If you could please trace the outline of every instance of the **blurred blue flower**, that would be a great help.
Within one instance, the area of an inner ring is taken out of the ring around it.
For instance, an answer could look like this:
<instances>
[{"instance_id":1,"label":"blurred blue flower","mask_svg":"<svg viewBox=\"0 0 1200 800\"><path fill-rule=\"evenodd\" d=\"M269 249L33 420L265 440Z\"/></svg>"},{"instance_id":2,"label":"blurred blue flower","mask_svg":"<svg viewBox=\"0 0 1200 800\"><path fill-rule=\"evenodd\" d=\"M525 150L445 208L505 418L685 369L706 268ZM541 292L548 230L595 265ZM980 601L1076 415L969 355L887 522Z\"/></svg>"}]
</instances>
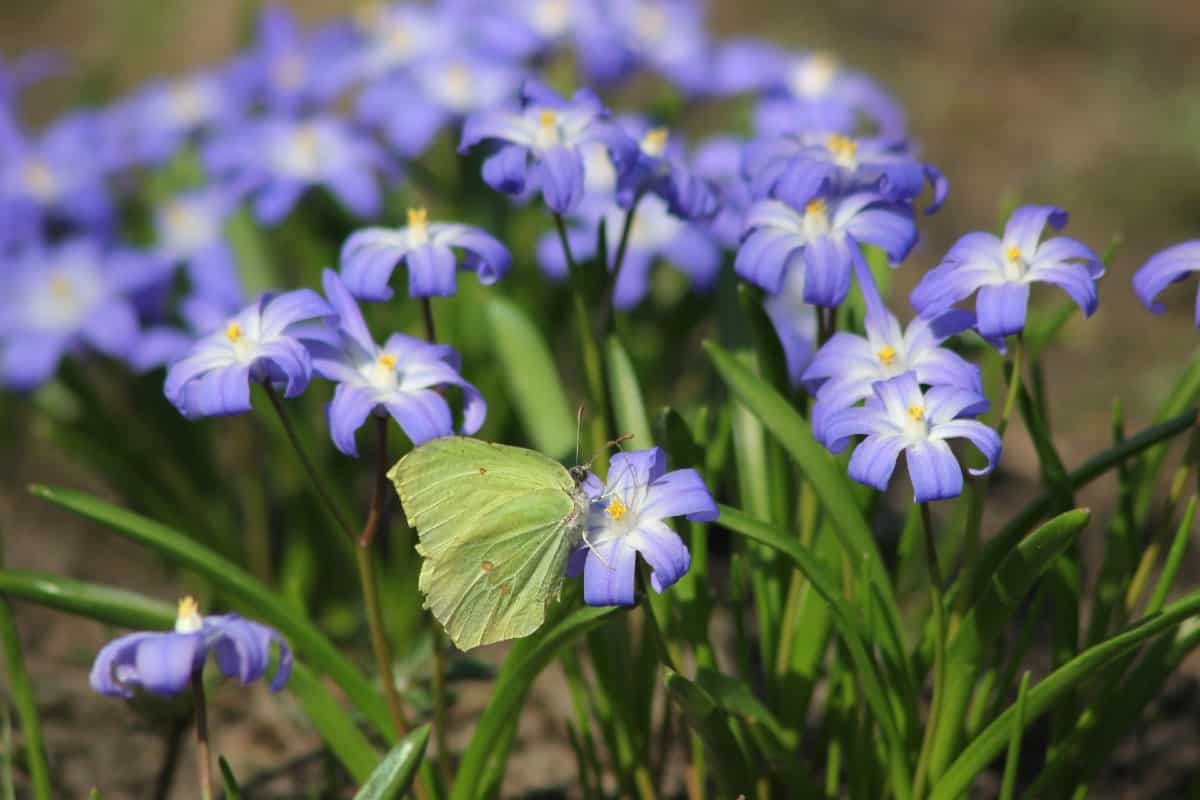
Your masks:
<instances>
[{"instance_id":1,"label":"blurred blue flower","mask_svg":"<svg viewBox=\"0 0 1200 800\"><path fill-rule=\"evenodd\" d=\"M198 339L224 327L231 316L245 305L244 298L223 298L197 291L184 298L179 304L178 315L186 327L182 328L167 324L152 325L144 329L125 360L136 372L144 373L156 368L170 365L188 355Z\"/></svg>"},{"instance_id":2,"label":"blurred blue flower","mask_svg":"<svg viewBox=\"0 0 1200 800\"><path fill-rule=\"evenodd\" d=\"M58 53L48 50L34 50L7 61L0 54L0 114L12 113L15 118L15 107L22 92L29 87L46 79L60 74L66 71L68 65Z\"/></svg>"},{"instance_id":3,"label":"blurred blue flower","mask_svg":"<svg viewBox=\"0 0 1200 800\"><path fill-rule=\"evenodd\" d=\"M672 214L665 201L656 195L648 195L640 201L633 219L623 263L614 288L613 303L617 309L628 310L639 304L649 291L652 269L660 259L677 268L687 276L696 290L705 291L712 287L719 272L722 254L721 247L710 231L701 224L689 222ZM600 222L604 221L610 273L614 268L627 211L618 206L611 205L599 215L582 217L574 221L567 236L576 262L595 258ZM557 234L548 233L539 240L537 250L539 266L554 279L566 279L568 266Z\"/></svg>"},{"instance_id":4,"label":"blurred blue flower","mask_svg":"<svg viewBox=\"0 0 1200 800\"><path fill-rule=\"evenodd\" d=\"M90 112L75 112L60 118L32 139L7 115L0 113L0 247L27 244L43 235L48 221L60 220L94 231L107 230L113 221L113 205L104 179L113 165L105 158L103 127L100 117Z\"/></svg>"},{"instance_id":5,"label":"blurred blue flower","mask_svg":"<svg viewBox=\"0 0 1200 800\"><path fill-rule=\"evenodd\" d=\"M409 295L413 297L450 296L456 292L457 266L476 272L482 285L492 285L511 268L511 254L502 243L482 229L458 223L429 223L426 209L408 209L407 226L399 228L370 227L356 232L347 239L341 251L341 277L355 297L375 301L389 300L394 294L388 283L394 269L401 263L407 265L409 273Z\"/></svg>"},{"instance_id":6,"label":"blurred blue flower","mask_svg":"<svg viewBox=\"0 0 1200 800\"><path fill-rule=\"evenodd\" d=\"M700 143L694 154L693 165L696 172L716 187L718 196L717 212L707 223L723 246L735 250L740 243L745 224L745 215L754 201L749 184L743 175L742 167L744 144L741 140L728 136L714 136Z\"/></svg>"},{"instance_id":7,"label":"blurred blue flower","mask_svg":"<svg viewBox=\"0 0 1200 800\"><path fill-rule=\"evenodd\" d=\"M323 278L324 291L338 316L338 330L334 342L310 341L315 371L324 378L337 382L334 398L328 407L328 420L333 441L339 450L348 456L357 457L355 434L370 414L389 415L399 424L414 446L434 438L452 434L454 430L451 408L441 391L448 387L456 387L461 391L463 413L462 434L474 434L484 422L487 404L477 389L459 375L459 355L448 346L429 343L399 333L393 334L381 348L373 340L357 304L336 273L326 269Z\"/></svg>"},{"instance_id":8,"label":"blurred blue flower","mask_svg":"<svg viewBox=\"0 0 1200 800\"><path fill-rule=\"evenodd\" d=\"M838 412L872 396L874 383L911 372L919 384L929 386L952 386L982 395L982 383L979 369L956 353L940 346L949 337L972 327L975 316L965 311L950 310L935 318L916 317L903 331L897 318L886 308L867 270L860 270L859 283L866 301L865 336L838 331L820 349L802 375L803 384L816 398L811 414L813 434L820 441L827 441L825 423Z\"/></svg>"},{"instance_id":9,"label":"blurred blue flower","mask_svg":"<svg viewBox=\"0 0 1200 800\"><path fill-rule=\"evenodd\" d=\"M825 186L836 193L845 194L860 190L874 190L897 202L911 203L920 195L927 181L934 195L924 213L932 214L943 204L949 184L936 166L916 160L905 142L886 142L878 139L854 138L835 133L801 133L760 139L747 145L744 167L756 197L770 196L778 190L796 196L815 193Z\"/></svg>"},{"instance_id":10,"label":"blurred blue flower","mask_svg":"<svg viewBox=\"0 0 1200 800\"><path fill-rule=\"evenodd\" d=\"M251 410L250 382L268 382L274 386L282 385L285 397L295 397L308 386L312 370L311 356L301 340L302 323L318 318L334 316L335 311L317 294L307 288L276 295L266 295L228 320L226 324L196 341L187 356L170 366L163 389L166 396L184 416L190 418L236 414Z\"/></svg>"},{"instance_id":11,"label":"blurred blue flower","mask_svg":"<svg viewBox=\"0 0 1200 800\"><path fill-rule=\"evenodd\" d=\"M598 141L607 148L619 174L631 168L636 158L637 145L608 119L608 112L591 90L579 89L568 102L540 82L531 79L524 84L521 108L479 112L466 118L459 150L464 152L483 140L496 140L504 144L483 165L483 179L495 190L518 197L540 190L546 204L555 214L568 214L576 209L584 194L584 160L582 146Z\"/></svg>"},{"instance_id":12,"label":"blurred blue flower","mask_svg":"<svg viewBox=\"0 0 1200 800\"><path fill-rule=\"evenodd\" d=\"M1158 294L1171 284L1182 280L1191 274L1200 270L1200 240L1193 240L1172 246L1152 256L1133 276L1133 286L1139 298L1154 313L1163 313L1166 308L1155 300ZM1195 312L1196 325L1200 328L1200 299L1198 299Z\"/></svg>"},{"instance_id":13,"label":"blurred blue flower","mask_svg":"<svg viewBox=\"0 0 1200 800\"><path fill-rule=\"evenodd\" d=\"M200 616L196 602L190 597L185 597L180 603L174 632L141 632L125 635L104 646L95 659L90 676L90 685L96 691L105 695L132 698L137 688L158 695L174 695L187 691L193 677L201 671L210 653L214 655L220 671L227 677L236 677L243 686L264 677L269 667L272 644L278 647L278 664L270 684L272 692L281 689L290 677L293 661L290 649L280 634L271 628L245 619L235 614Z\"/></svg>"},{"instance_id":14,"label":"blurred blue flower","mask_svg":"<svg viewBox=\"0 0 1200 800\"><path fill-rule=\"evenodd\" d=\"M603 23L603 11L598 0L463 0L457 5L471 23L468 27L478 38L481 46L504 57L522 59L544 55L569 40L577 40L584 32L594 30Z\"/></svg>"},{"instance_id":15,"label":"blurred blue flower","mask_svg":"<svg viewBox=\"0 0 1200 800\"><path fill-rule=\"evenodd\" d=\"M652 569L651 586L660 594L688 572L691 555L681 538L663 521L667 518L686 515L689 520L706 522L718 519L718 508L702 478L693 468L666 472L667 456L659 447L646 450L618 453L610 459L607 485L602 485L591 473L584 487L591 499L583 542L572 554L568 563L568 576L584 575L584 601L590 605L631 605L634 601L634 575L638 552Z\"/></svg>"},{"instance_id":16,"label":"blurred blue flower","mask_svg":"<svg viewBox=\"0 0 1200 800\"><path fill-rule=\"evenodd\" d=\"M1066 237L1054 237L1040 243L1046 225L1060 231L1067 223L1067 213L1061 209L1048 206L1025 206L1015 210L1007 223L1002 238L986 232L971 232L958 240L939 265L925 274L910 295L911 303L923 317L936 315L978 290L976 303L977 325L981 335L1001 346L1005 337L1022 332L1024 327L1031 283L1050 283L1061 287L1088 317L1097 307L1096 280L1104 274L1104 266L1098 256L1084 244Z\"/></svg>"},{"instance_id":17,"label":"blurred blue flower","mask_svg":"<svg viewBox=\"0 0 1200 800\"><path fill-rule=\"evenodd\" d=\"M794 388L800 385L801 375L812 360L818 336L818 308L804 300L804 269L792 269L787 272L782 287L777 293L769 295L764 299L764 309L772 323L784 352L790 385Z\"/></svg>"},{"instance_id":18,"label":"blurred blue flower","mask_svg":"<svg viewBox=\"0 0 1200 800\"><path fill-rule=\"evenodd\" d=\"M598 20L588 25L579 25L576 29L576 48L586 76L596 82L611 83L621 79L637 68L648 68L662 75L687 94L704 94L710 87L710 41L704 22L704 6L694 0L608 0L603 6Z\"/></svg>"},{"instance_id":19,"label":"blurred blue flower","mask_svg":"<svg viewBox=\"0 0 1200 800\"><path fill-rule=\"evenodd\" d=\"M372 82L404 70L425 58L445 53L463 46L462 38L471 32L471 23L454 3L445 1L433 6L401 2L373 2L364 5L355 16L355 23L360 39L354 47L352 71L356 79Z\"/></svg>"},{"instance_id":20,"label":"blurred blue flower","mask_svg":"<svg viewBox=\"0 0 1200 800\"><path fill-rule=\"evenodd\" d=\"M127 358L137 342L140 325L134 296L168 281L171 265L158 258L123 248L109 248L90 238L72 238L53 246L32 246L16 254L0 273L0 383L10 388L25 391L37 388L53 375L61 359L68 353L93 350L114 358Z\"/></svg>"},{"instance_id":21,"label":"blurred blue flower","mask_svg":"<svg viewBox=\"0 0 1200 800\"><path fill-rule=\"evenodd\" d=\"M883 250L894 266L905 258L918 239L911 209L874 192L861 192L842 197L824 194L794 195L780 189L777 199L759 200L747 213L744 241L736 256L735 269L739 275L773 294L781 290L788 270L804 269L804 300L811 304L830 307L839 305L848 294L854 266L862 262L860 243L875 245Z\"/></svg>"},{"instance_id":22,"label":"blurred blue flower","mask_svg":"<svg viewBox=\"0 0 1200 800\"><path fill-rule=\"evenodd\" d=\"M211 172L234 186L252 192L253 213L261 223L269 225L279 222L289 213L306 189L318 185L326 187L349 211L360 217L374 217L381 208L381 193L373 172L388 166L383 153L377 144L337 118L326 114L300 119L284 116L274 116L236 126L210 141L204 151L204 159Z\"/></svg>"},{"instance_id":23,"label":"blurred blue flower","mask_svg":"<svg viewBox=\"0 0 1200 800\"><path fill-rule=\"evenodd\" d=\"M356 37L349 23L338 22L312 32L303 31L290 10L285 5L271 4L264 8L259 18L256 43L251 51L240 59L233 76L243 92L250 99L264 103L271 109L293 112L321 109L333 101L355 78Z\"/></svg>"},{"instance_id":24,"label":"blurred blue flower","mask_svg":"<svg viewBox=\"0 0 1200 800\"><path fill-rule=\"evenodd\" d=\"M238 203L233 193L217 185L186 191L167 199L155 209L154 219L157 237L156 252L169 261L186 265L193 291L239 307L244 302L244 291L238 273L236 257L225 235L225 224Z\"/></svg>"},{"instance_id":25,"label":"blurred blue flower","mask_svg":"<svg viewBox=\"0 0 1200 800\"><path fill-rule=\"evenodd\" d=\"M161 163L174 156L184 144L197 135L229 125L244 113L242 99L230 89L226 75L221 70L212 70L174 79L154 81L108 111L113 161L123 166Z\"/></svg>"},{"instance_id":26,"label":"blurred blue flower","mask_svg":"<svg viewBox=\"0 0 1200 800\"><path fill-rule=\"evenodd\" d=\"M923 393L915 375L910 371L873 385L874 396L863 406L843 409L829 417L825 431L828 445L834 453L844 450L853 436L865 434L866 438L854 449L849 462L849 474L853 479L882 491L886 489L900 453L905 452L916 503L955 497L961 494L963 482L962 470L946 440L963 437L972 442L988 460L983 469L969 471L976 476L992 470L1000 456L1002 442L996 432L981 422L963 418L983 413L988 408L987 400L976 392L954 386L934 386Z\"/></svg>"},{"instance_id":27,"label":"blurred blue flower","mask_svg":"<svg viewBox=\"0 0 1200 800\"><path fill-rule=\"evenodd\" d=\"M507 61L457 50L429 56L414 64L407 72L389 77L367 86L361 94L356 107L356 115L363 124L378 128L386 139L402 156L413 157L423 153L433 138L443 127L472 113L495 108L513 100L525 76L524 68Z\"/></svg>"}]
</instances>

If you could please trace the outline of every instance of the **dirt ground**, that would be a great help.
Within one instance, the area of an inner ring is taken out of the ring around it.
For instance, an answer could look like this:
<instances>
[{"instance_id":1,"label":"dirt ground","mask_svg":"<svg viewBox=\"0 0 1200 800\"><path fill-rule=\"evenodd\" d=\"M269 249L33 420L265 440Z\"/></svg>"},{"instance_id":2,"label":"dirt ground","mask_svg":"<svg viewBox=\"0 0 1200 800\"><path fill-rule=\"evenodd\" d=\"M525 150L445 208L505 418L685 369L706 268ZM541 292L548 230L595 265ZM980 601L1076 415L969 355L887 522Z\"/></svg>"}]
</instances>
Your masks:
<instances>
[{"instance_id":1,"label":"dirt ground","mask_svg":"<svg viewBox=\"0 0 1200 800\"><path fill-rule=\"evenodd\" d=\"M1128 284L1135 269L1155 250L1200 232L1200 5L1166 0L1132 3L1109 0L1045 3L1011 0L796 3L785 0L713 0L712 13L721 32L763 34L792 45L827 50L883 78L907 105L915 134L952 183L949 202L936 216L922 222L923 243L898 274L898 289L906 291L960 233L994 224L998 208L1009 198L1063 205L1073 213L1069 232L1100 249L1117 233L1125 242L1101 289L1101 308L1092 320L1071 322L1066 342L1049 355L1047 376L1056 432L1065 461L1072 465L1106 444L1111 397L1123 399L1131 431L1141 427L1197 345L1188 292L1169 292L1170 314L1155 320L1136 300ZM65 797L79 797L98 782L107 798L146 797L161 760L165 739L120 702L94 696L87 688L87 665L108 634L102 627L21 604L18 620L46 722L48 747ZM64 48L86 69L103 70L118 85L129 85L148 74L196 68L229 53L236 36L238 2L162 3L157 0L0 0L0 51L7 55L36 45ZM9 565L119 585L135 574L139 591L170 601L179 591L170 571L143 551L95 528L77 523L29 498L21 488L32 479L104 489L61 458L18 451L0 468L0 521ZM319 746L295 707L258 686L246 692L217 692L213 714L219 748L238 753L238 774L252 776L294 760L291 771L260 787L262 797L301 796L318 763L305 759ZM1154 715L1165 722L1130 735L1096 797L1183 797L1200 751L1194 659ZM569 709L561 675L553 668L540 678L522 720L521 734L505 783L505 796L571 787L575 765L561 725ZM1010 430L1004 464L1014 502L1032 490L1037 461L1022 429ZM462 745L487 695L486 683L464 688L453 742ZM1111 485L1102 481L1079 498L1100 513L1110 505ZM294 4L313 22L345 4L312 0ZM190 753L185 751L174 798L191 798ZM1181 583L1193 587L1200 576L1200 557L1192 551ZM39 101L49 108L70 95L60 86ZM1093 525L1084 546L1094 553L1105 528Z\"/></svg>"}]
</instances>

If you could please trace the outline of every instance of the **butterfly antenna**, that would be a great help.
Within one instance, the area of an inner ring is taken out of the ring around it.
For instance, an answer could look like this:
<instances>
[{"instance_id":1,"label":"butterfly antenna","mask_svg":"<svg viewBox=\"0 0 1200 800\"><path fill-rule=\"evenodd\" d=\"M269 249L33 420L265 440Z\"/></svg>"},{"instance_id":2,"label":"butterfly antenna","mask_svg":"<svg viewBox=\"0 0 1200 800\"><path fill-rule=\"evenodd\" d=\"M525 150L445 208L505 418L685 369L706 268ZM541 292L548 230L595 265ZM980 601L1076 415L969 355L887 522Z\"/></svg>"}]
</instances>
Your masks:
<instances>
[{"instance_id":1,"label":"butterfly antenna","mask_svg":"<svg viewBox=\"0 0 1200 800\"><path fill-rule=\"evenodd\" d=\"M575 464L580 465L581 451L582 428L585 409L584 404L580 403L577 408L577 428L576 447Z\"/></svg>"},{"instance_id":2,"label":"butterfly antenna","mask_svg":"<svg viewBox=\"0 0 1200 800\"><path fill-rule=\"evenodd\" d=\"M630 433L619 435L616 439L607 442L607 448L616 448L619 450L623 450L623 443L635 439L634 434Z\"/></svg>"},{"instance_id":3,"label":"butterfly antenna","mask_svg":"<svg viewBox=\"0 0 1200 800\"><path fill-rule=\"evenodd\" d=\"M602 556L597 548L588 537L585 529L582 534L583 541L588 550L610 571L614 570L614 567Z\"/></svg>"}]
</instances>

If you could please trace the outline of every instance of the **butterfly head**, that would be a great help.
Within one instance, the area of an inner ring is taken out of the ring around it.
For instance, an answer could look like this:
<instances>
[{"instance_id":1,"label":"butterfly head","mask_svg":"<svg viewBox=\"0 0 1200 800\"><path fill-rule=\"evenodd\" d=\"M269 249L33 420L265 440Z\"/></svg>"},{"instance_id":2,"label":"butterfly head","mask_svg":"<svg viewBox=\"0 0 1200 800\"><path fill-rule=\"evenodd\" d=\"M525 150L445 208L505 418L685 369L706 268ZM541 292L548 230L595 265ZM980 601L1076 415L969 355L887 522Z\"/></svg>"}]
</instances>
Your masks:
<instances>
[{"instance_id":1,"label":"butterfly head","mask_svg":"<svg viewBox=\"0 0 1200 800\"><path fill-rule=\"evenodd\" d=\"M577 487L581 486L586 481L591 469L590 463L588 464L579 464L569 468L569 472Z\"/></svg>"}]
</instances>

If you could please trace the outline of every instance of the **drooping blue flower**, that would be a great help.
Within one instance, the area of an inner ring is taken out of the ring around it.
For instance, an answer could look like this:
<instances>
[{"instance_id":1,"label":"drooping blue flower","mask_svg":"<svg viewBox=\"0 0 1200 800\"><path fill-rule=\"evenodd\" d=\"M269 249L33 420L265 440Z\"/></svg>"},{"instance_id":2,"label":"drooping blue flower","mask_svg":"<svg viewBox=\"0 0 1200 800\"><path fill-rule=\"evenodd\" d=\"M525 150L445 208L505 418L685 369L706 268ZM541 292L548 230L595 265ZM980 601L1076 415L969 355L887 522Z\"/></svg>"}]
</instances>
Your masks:
<instances>
[{"instance_id":1,"label":"drooping blue flower","mask_svg":"<svg viewBox=\"0 0 1200 800\"><path fill-rule=\"evenodd\" d=\"M663 520L682 515L693 521L712 521L718 518L718 508L702 478L693 468L666 472L667 455L659 448L615 454L610 460L607 485L602 485L592 474L584 487L591 498L584 539L568 561L568 576L584 575L584 602L596 606L633 604L636 561L639 552L651 569L651 586L660 594L686 574L690 565L690 552L682 540Z\"/></svg>"},{"instance_id":2,"label":"drooping blue flower","mask_svg":"<svg viewBox=\"0 0 1200 800\"><path fill-rule=\"evenodd\" d=\"M687 163L682 141L664 128L651 126L645 119L626 117L620 120L621 127L637 145L636 157L630 168L619 175L616 190L616 198L621 207L628 208L647 193L656 194L666 202L672 214L689 220L713 217L717 210L717 196L708 181L695 172Z\"/></svg>"},{"instance_id":3,"label":"drooping blue flower","mask_svg":"<svg viewBox=\"0 0 1200 800\"><path fill-rule=\"evenodd\" d=\"M375 217L381 206L381 193L374 173L388 165L380 146L330 114L299 119L288 116L275 116L237 126L209 142L204 151L205 162L212 172L237 187L251 191L254 214L260 222L270 225L282 221L309 186L324 186L352 213L361 217Z\"/></svg>"},{"instance_id":4,"label":"drooping blue flower","mask_svg":"<svg viewBox=\"0 0 1200 800\"><path fill-rule=\"evenodd\" d=\"M29 244L42 235L49 221L59 220L93 231L104 231L112 226L113 204L104 180L112 165L106 158L105 149L96 145L104 140L102 120L94 113L74 112L59 119L35 137L30 137L7 115L0 113L0 247Z\"/></svg>"},{"instance_id":5,"label":"drooping blue flower","mask_svg":"<svg viewBox=\"0 0 1200 800\"><path fill-rule=\"evenodd\" d=\"M356 109L358 119L365 124L379 129L387 140L402 156L413 157L423 153L435 135L446 126L473 113L499 107L515 98L524 79L525 69L506 60L465 52L457 48L449 52L428 56L414 63L409 70L370 84L361 94Z\"/></svg>"},{"instance_id":6,"label":"drooping blue flower","mask_svg":"<svg viewBox=\"0 0 1200 800\"><path fill-rule=\"evenodd\" d=\"M803 384L816 398L811 415L814 437L825 442L825 423L838 412L872 396L874 384L911 371L920 385L956 387L982 396L982 383L979 369L951 350L939 346L949 337L972 327L975 318L969 312L950 310L935 318L916 317L903 331L897 318L887 309L867 271L862 269L858 277L866 302L865 337L842 331L835 333L820 349L802 375Z\"/></svg>"},{"instance_id":7,"label":"drooping blue flower","mask_svg":"<svg viewBox=\"0 0 1200 800\"><path fill-rule=\"evenodd\" d=\"M324 292L338 315L338 329L335 343L311 341L314 370L324 378L337 382L334 398L328 407L328 420L333 441L339 450L348 456L357 457L355 434L371 414L392 416L415 446L434 438L453 434L454 428L451 407L441 391L452 386L461 391L463 420L460 430L465 436L475 433L483 423L486 413L486 403L479 391L459 374L459 356L450 346L433 344L399 333L393 334L381 348L373 340L357 304L336 273L326 269L323 278Z\"/></svg>"},{"instance_id":8,"label":"drooping blue flower","mask_svg":"<svg viewBox=\"0 0 1200 800\"><path fill-rule=\"evenodd\" d=\"M905 142L886 142L878 139L854 138L835 133L803 133L763 138L746 146L745 171L751 180L755 197L767 197L779 190L794 196L817 193L823 185L840 195L862 190L875 190L897 202L912 203L928 183L934 195L926 210L927 215L934 213L943 203L948 190L948 182L936 167L916 159Z\"/></svg>"},{"instance_id":9,"label":"drooping blue flower","mask_svg":"<svg viewBox=\"0 0 1200 800\"><path fill-rule=\"evenodd\" d=\"M788 270L801 269L805 271L804 296L805 302L828 307L837 306L844 300L850 288L854 266L862 262L859 244L871 244L883 249L893 267L904 259L918 238L911 208L894 202L875 192L861 192L842 197L826 194L793 195L781 190L777 198L757 201L748 212L744 240L735 260L735 269L739 275L773 294L781 291Z\"/></svg>"},{"instance_id":10,"label":"drooping blue flower","mask_svg":"<svg viewBox=\"0 0 1200 800\"><path fill-rule=\"evenodd\" d=\"M1152 312L1162 314L1166 308L1154 298L1171 284L1182 280L1191 274L1200 270L1200 240L1193 240L1172 246L1152 256L1134 275L1133 284L1136 294ZM1197 299L1195 315L1196 326L1200 328L1200 299Z\"/></svg>"},{"instance_id":11,"label":"drooping blue flower","mask_svg":"<svg viewBox=\"0 0 1200 800\"><path fill-rule=\"evenodd\" d=\"M524 84L521 108L480 112L467 117L459 149L462 153L483 140L496 140L504 144L483 164L483 178L493 189L520 198L540 190L546 204L555 214L568 214L576 209L584 193L584 165L583 146L598 141L607 147L620 175L633 166L637 145L608 119L608 112L591 90L579 89L568 102L537 80L529 80Z\"/></svg>"},{"instance_id":12,"label":"drooping blue flower","mask_svg":"<svg viewBox=\"0 0 1200 800\"><path fill-rule=\"evenodd\" d=\"M34 50L7 61L0 55L0 114L13 112L21 93L31 86L65 71L67 66L64 60L58 53L47 50Z\"/></svg>"},{"instance_id":13,"label":"drooping blue flower","mask_svg":"<svg viewBox=\"0 0 1200 800\"><path fill-rule=\"evenodd\" d=\"M26 391L38 388L53 375L61 359L67 354L94 351L119 359L127 358L138 339L140 327L135 295L166 283L170 275L170 265L159 258L123 248L109 248L90 238L73 238L51 247L33 246L22 251L0 270L0 383L15 390Z\"/></svg>"},{"instance_id":14,"label":"drooping blue flower","mask_svg":"<svg viewBox=\"0 0 1200 800\"><path fill-rule=\"evenodd\" d=\"M745 215L754 201L748 181L743 177L742 166L744 144L741 140L727 136L714 136L700 143L696 149L693 164L696 173L716 187L718 198L718 211L707 223L723 246L735 250L740 243L745 224Z\"/></svg>"},{"instance_id":15,"label":"drooping blue flower","mask_svg":"<svg viewBox=\"0 0 1200 800\"><path fill-rule=\"evenodd\" d=\"M780 291L765 298L764 308L776 332L784 352L790 385L795 388L800 385L801 375L813 359L818 335L818 308L804 300L804 269L794 269L788 271Z\"/></svg>"},{"instance_id":16,"label":"drooping blue flower","mask_svg":"<svg viewBox=\"0 0 1200 800\"><path fill-rule=\"evenodd\" d=\"M963 482L962 470L946 440L966 437L987 459L986 467L970 472L976 475L988 473L1000 458L1001 442L997 433L982 422L967 418L987 411L987 400L973 391L953 386L934 386L923 393L914 373L910 371L873 385L874 396L863 406L842 409L828 419L825 431L828 445L833 452L841 452L853 436L865 434L866 438L854 449L849 462L849 474L853 479L882 491L886 489L900 453L905 452L916 503L955 497L961 494Z\"/></svg>"},{"instance_id":17,"label":"drooping blue flower","mask_svg":"<svg viewBox=\"0 0 1200 800\"><path fill-rule=\"evenodd\" d=\"M301 340L303 322L332 315L336 312L317 294L307 288L276 295L266 295L227 321L226 325L197 340L187 356L170 366L163 389L166 396L186 418L195 418L243 413L251 409L250 382L268 382L273 386L282 386L285 397L295 397L307 387L312 373L312 358Z\"/></svg>"},{"instance_id":18,"label":"drooping blue flower","mask_svg":"<svg viewBox=\"0 0 1200 800\"><path fill-rule=\"evenodd\" d=\"M925 274L910 296L912 304L922 316L934 316L977 291L976 309L978 330L987 339L1002 344L1004 338L1023 331L1031 285L1037 281L1058 285L1077 303L1087 317L1097 308L1096 280L1104 274L1104 265L1096 254L1084 244L1066 237L1056 237L1040 241L1046 225L1060 231L1067 224L1067 212L1051 206L1025 206L1015 210L1007 223L1002 238L986 232L973 232L964 236L953 246L939 265Z\"/></svg>"},{"instance_id":19,"label":"drooping blue flower","mask_svg":"<svg viewBox=\"0 0 1200 800\"><path fill-rule=\"evenodd\" d=\"M696 290L705 292L715 283L721 264L721 247L709 230L701 224L688 221L672 214L665 201L656 195L648 195L641 200L635 212L622 265L614 288L613 303L617 309L628 310L639 304L649 291L652 270L660 260L673 266L687 276ZM576 262L595 257L600 221L604 221L610 272L614 269L627 211L611 204L601 215L582 218L570 229L568 239ZM548 232L538 241L537 252L540 267L553 278L566 279L568 267L558 235Z\"/></svg>"},{"instance_id":20,"label":"drooping blue flower","mask_svg":"<svg viewBox=\"0 0 1200 800\"><path fill-rule=\"evenodd\" d=\"M91 669L90 684L94 690L105 695L132 698L138 689L157 695L176 695L188 690L193 677L202 670L211 652L223 676L237 678L243 686L264 677L269 667L272 644L278 649L278 664L269 685L272 691L280 690L290 677L293 661L291 650L280 634L270 627L247 620L236 614L201 616L196 603L190 596L180 601L174 632L141 632L125 635L105 645L98 654Z\"/></svg>"},{"instance_id":21,"label":"drooping blue flower","mask_svg":"<svg viewBox=\"0 0 1200 800\"><path fill-rule=\"evenodd\" d=\"M507 273L511 266L511 255L504 245L482 229L458 223L429 223L425 209L408 209L408 226L397 228L370 227L356 232L347 239L341 251L341 278L357 298L375 301L389 300L394 291L387 285L395 268L402 263L408 267L410 297L450 296L455 293L458 267L476 272L482 285L491 285Z\"/></svg>"},{"instance_id":22,"label":"drooping blue flower","mask_svg":"<svg viewBox=\"0 0 1200 800\"><path fill-rule=\"evenodd\" d=\"M218 296L197 291L184 298L179 304L178 313L185 327L181 328L170 324L157 324L145 328L125 360L137 373L144 373L159 367L169 366L188 355L198 339L225 327L228 320L245 305L245 299Z\"/></svg>"},{"instance_id":23,"label":"drooping blue flower","mask_svg":"<svg viewBox=\"0 0 1200 800\"><path fill-rule=\"evenodd\" d=\"M199 294L240 307L244 301L244 290L239 277L236 258L225 234L225 223L236 207L237 200L233 193L221 186L210 186L180 193L164 201L155 211L154 219L157 236L156 252L169 261L186 265L192 289Z\"/></svg>"},{"instance_id":24,"label":"drooping blue flower","mask_svg":"<svg viewBox=\"0 0 1200 800\"><path fill-rule=\"evenodd\" d=\"M113 154L112 159L123 166L160 163L174 156L184 144L197 135L229 124L244 114L244 104L241 97L231 89L224 70L201 72L178 78L153 82L118 104L109 112Z\"/></svg>"}]
</instances>

